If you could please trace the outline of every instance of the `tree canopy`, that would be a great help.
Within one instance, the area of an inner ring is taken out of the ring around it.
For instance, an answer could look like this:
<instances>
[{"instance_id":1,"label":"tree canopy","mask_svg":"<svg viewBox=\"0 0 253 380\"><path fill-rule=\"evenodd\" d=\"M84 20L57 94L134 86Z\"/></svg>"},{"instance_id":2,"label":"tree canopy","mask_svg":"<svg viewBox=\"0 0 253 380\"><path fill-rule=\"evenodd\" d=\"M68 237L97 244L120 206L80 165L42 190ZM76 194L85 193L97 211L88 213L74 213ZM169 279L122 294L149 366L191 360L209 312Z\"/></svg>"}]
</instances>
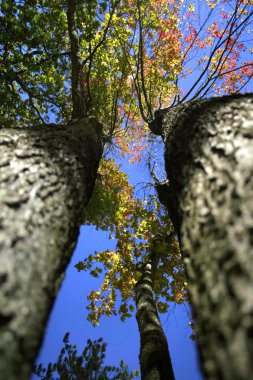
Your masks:
<instances>
[{"instance_id":1,"label":"tree canopy","mask_svg":"<svg viewBox=\"0 0 253 380\"><path fill-rule=\"evenodd\" d=\"M186 0L156 0L148 2L139 0L121 0L62 1L32 0L27 1L1 0L1 25L1 80L4 84L1 88L2 107L1 125L31 125L50 122L65 123L71 119L72 100L81 94L85 98L83 114L95 115L103 124L107 135L112 136L116 139L123 134L125 149L129 139L136 142L148 132L142 121L151 121L156 109L177 104L193 98L241 91L247 84L252 75L252 62L250 58L252 0L221 0L197 2L190 2Z\"/></svg>"},{"instance_id":2,"label":"tree canopy","mask_svg":"<svg viewBox=\"0 0 253 380\"><path fill-rule=\"evenodd\" d=\"M69 343L69 333L66 333L63 339L64 346L61 350L56 363L50 363L45 369L42 364L36 365L35 364L33 372L39 378L43 380L121 380L131 380L138 376L138 371L129 372L128 367L123 361L120 362L119 367L104 365L107 344L103 342L102 338L94 341L88 339L87 344L82 353L78 355L77 346Z\"/></svg>"}]
</instances>

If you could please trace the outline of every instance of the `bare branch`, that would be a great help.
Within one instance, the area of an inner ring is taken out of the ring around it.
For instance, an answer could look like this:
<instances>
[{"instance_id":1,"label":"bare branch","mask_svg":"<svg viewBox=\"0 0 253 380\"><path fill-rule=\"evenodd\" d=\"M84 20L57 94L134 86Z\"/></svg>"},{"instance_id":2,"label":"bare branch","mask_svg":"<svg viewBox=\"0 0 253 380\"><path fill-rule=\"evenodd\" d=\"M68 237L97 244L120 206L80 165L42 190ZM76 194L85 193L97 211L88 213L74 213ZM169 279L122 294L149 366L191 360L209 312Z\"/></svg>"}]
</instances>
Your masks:
<instances>
[{"instance_id":1,"label":"bare branch","mask_svg":"<svg viewBox=\"0 0 253 380\"><path fill-rule=\"evenodd\" d=\"M120 2L120 0L116 0L113 6L110 14L109 19L105 28L103 32L103 35L101 39L93 49L89 53L88 57L87 57L83 60L82 65L83 66L90 60L91 60L99 48L104 42L107 36L107 34L111 24L112 18L115 12L117 6Z\"/></svg>"},{"instance_id":2,"label":"bare branch","mask_svg":"<svg viewBox=\"0 0 253 380\"><path fill-rule=\"evenodd\" d=\"M146 118L149 121L153 119L153 114L150 102L148 100L145 83L144 72L143 51L143 30L141 17L141 13L140 0L137 0L138 17L139 33L139 40L138 59L138 63L137 67L136 80L138 81L139 70L140 71L141 79L141 88L144 98L148 110L148 114ZM140 88L139 81L138 83L138 88Z\"/></svg>"},{"instance_id":3,"label":"bare branch","mask_svg":"<svg viewBox=\"0 0 253 380\"><path fill-rule=\"evenodd\" d=\"M185 52L181 61L181 66L183 66L183 64L186 64L185 60L187 56L188 53L194 45L200 34L204 28L206 24L210 18L214 10L214 8L212 8L209 12L207 16L197 33L189 46Z\"/></svg>"},{"instance_id":4,"label":"bare branch","mask_svg":"<svg viewBox=\"0 0 253 380\"><path fill-rule=\"evenodd\" d=\"M239 8L239 2L237 2L235 10L231 18L227 23L227 24L222 33L220 38L212 50L206 65L204 69L188 92L187 93L180 101L180 103L185 101L201 80L207 72L210 66L215 53L216 53L219 48L224 44L225 44L224 54L225 54L226 48L228 45L228 43L232 36L234 36L237 31L239 33L235 39L235 41L237 41L239 36L240 36L241 32L249 19L253 16L253 11L251 11L243 21L238 24L240 25L236 25L236 21L238 21L240 17L243 13L246 6L240 10L238 15L237 12ZM227 31L228 31L227 37L223 38ZM196 95L194 95L195 99Z\"/></svg>"},{"instance_id":5,"label":"bare branch","mask_svg":"<svg viewBox=\"0 0 253 380\"><path fill-rule=\"evenodd\" d=\"M37 107L34 103L34 97L32 93L25 85L22 80L21 81L18 77L14 80L19 84L22 89L22 90L26 92L29 98L29 102L31 106L35 111L41 121L43 125L47 125L47 124L44 120L39 111Z\"/></svg>"},{"instance_id":6,"label":"bare branch","mask_svg":"<svg viewBox=\"0 0 253 380\"><path fill-rule=\"evenodd\" d=\"M242 65L234 69L223 72L221 72L211 79L211 77L208 82L209 84L209 86L208 86L203 94L201 94L200 98L202 99L205 95L209 94L209 91L210 89L213 85L216 79L232 72L234 72L241 69L245 67L249 67L253 65L251 64L244 64L246 65ZM245 85L249 82L252 77L251 75L245 83ZM240 89L240 90L236 91L236 93L238 92L245 86L243 85ZM195 98L194 96L193 100Z\"/></svg>"}]
</instances>

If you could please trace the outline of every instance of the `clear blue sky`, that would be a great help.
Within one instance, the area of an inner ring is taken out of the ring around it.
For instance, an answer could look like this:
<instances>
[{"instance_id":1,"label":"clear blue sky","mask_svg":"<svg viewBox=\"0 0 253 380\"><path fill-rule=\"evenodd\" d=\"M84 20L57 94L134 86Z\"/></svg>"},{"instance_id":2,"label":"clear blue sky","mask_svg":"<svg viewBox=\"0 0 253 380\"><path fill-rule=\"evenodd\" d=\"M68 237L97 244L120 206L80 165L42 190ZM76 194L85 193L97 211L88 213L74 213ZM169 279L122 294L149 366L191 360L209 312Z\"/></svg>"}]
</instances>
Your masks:
<instances>
[{"instance_id":1,"label":"clear blue sky","mask_svg":"<svg viewBox=\"0 0 253 380\"><path fill-rule=\"evenodd\" d=\"M134 317L122 323L118 317L103 317L100 326L95 328L86 320L87 314L86 306L87 302L86 298L90 291L99 288L100 280L92 278L88 273L82 272L78 273L74 266L79 261L95 250L112 249L115 245L115 240L111 240L108 233L97 231L93 226L82 226L78 243L70 264L62 287L59 293L49 322L42 349L37 360L45 365L56 360L63 344L62 339L66 332L70 332L70 342L77 345L81 352L84 347L88 338L93 339L101 337L108 343L106 359L106 364L117 365L122 358L129 366L131 370L138 368L139 338L137 323ZM168 339L176 380L202 380L198 367L195 346L189 337L192 331L188 325L189 319L186 306L172 304L168 313L161 316L163 327ZM129 174L131 183L136 184L143 181L147 181L147 174L143 166L133 166L124 161L123 169Z\"/></svg>"}]
</instances>

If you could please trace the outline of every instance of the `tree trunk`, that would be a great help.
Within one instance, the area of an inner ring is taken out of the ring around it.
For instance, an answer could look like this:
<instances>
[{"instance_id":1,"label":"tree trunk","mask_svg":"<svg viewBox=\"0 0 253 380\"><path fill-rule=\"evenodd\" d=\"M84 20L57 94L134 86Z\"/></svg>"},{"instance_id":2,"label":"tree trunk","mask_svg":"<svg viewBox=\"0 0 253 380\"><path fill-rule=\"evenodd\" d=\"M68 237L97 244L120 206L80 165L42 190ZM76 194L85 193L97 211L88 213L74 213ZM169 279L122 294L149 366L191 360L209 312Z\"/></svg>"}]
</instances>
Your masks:
<instances>
[{"instance_id":1,"label":"tree trunk","mask_svg":"<svg viewBox=\"0 0 253 380\"><path fill-rule=\"evenodd\" d=\"M162 132L165 144L165 159L169 185L163 193L163 203L166 203L171 217L180 239L187 270L192 307L198 330L198 342L204 376L210 380L250 380L253 372L253 244L253 94L245 96L231 96L202 101L190 102L185 105L158 112L151 128L158 133Z\"/></svg>"},{"instance_id":2,"label":"tree trunk","mask_svg":"<svg viewBox=\"0 0 253 380\"><path fill-rule=\"evenodd\" d=\"M143 269L141 278L136 285L136 317L138 324L140 335L140 354L141 380L174 380L174 376L168 347L167 340L164 334L158 314L155 302L153 298L153 292L154 278L159 259L159 254L153 254L148 262Z\"/></svg>"},{"instance_id":3,"label":"tree trunk","mask_svg":"<svg viewBox=\"0 0 253 380\"><path fill-rule=\"evenodd\" d=\"M78 2L75 0L67 0L67 10L68 30L70 42L71 60L71 82L72 102L73 106L72 115L72 120L75 120L86 117L87 113L86 95L84 90L85 86L83 84L84 76L79 39L75 17L77 12Z\"/></svg>"},{"instance_id":4,"label":"tree trunk","mask_svg":"<svg viewBox=\"0 0 253 380\"><path fill-rule=\"evenodd\" d=\"M0 378L8 380L27 380L40 343L47 318L57 291L63 278L65 270L74 249L87 204L92 192L99 162L102 152L101 125L93 118L89 118L67 127L18 129L2 129L0 135L0 302Z\"/></svg>"}]
</instances>

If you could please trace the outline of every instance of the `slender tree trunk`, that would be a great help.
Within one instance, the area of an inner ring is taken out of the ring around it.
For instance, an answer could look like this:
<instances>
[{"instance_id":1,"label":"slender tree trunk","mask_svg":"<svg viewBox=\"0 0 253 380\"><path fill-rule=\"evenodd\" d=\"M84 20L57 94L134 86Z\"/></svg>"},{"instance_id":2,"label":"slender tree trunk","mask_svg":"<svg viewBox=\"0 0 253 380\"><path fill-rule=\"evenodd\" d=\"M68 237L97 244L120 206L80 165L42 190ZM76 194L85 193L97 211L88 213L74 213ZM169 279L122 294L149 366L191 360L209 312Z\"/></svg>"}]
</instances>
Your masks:
<instances>
[{"instance_id":1,"label":"slender tree trunk","mask_svg":"<svg viewBox=\"0 0 253 380\"><path fill-rule=\"evenodd\" d=\"M67 10L68 30L70 42L71 58L71 81L72 101L73 105L72 116L72 120L76 120L87 116L87 111L86 97L84 89L84 79L83 65L81 57L81 51L79 42L79 38L76 23L76 13L78 5L78 0L67 0Z\"/></svg>"},{"instance_id":2,"label":"slender tree trunk","mask_svg":"<svg viewBox=\"0 0 253 380\"><path fill-rule=\"evenodd\" d=\"M153 295L154 278L159 259L159 254L153 254L148 262L143 269L141 278L136 285L136 308L137 310L136 317L138 324L140 335L140 354L141 380L174 380L174 376L167 341L161 325Z\"/></svg>"},{"instance_id":3,"label":"slender tree trunk","mask_svg":"<svg viewBox=\"0 0 253 380\"><path fill-rule=\"evenodd\" d=\"M164 187L162 193L162 201L167 204L168 210L181 241L188 275L192 306L198 329L198 342L204 376L210 380L248 380L252 378L253 370L253 207L253 94L245 96L233 96L213 99L202 102L195 102L156 113L156 121L150 127L163 134L166 149L165 159L169 185Z\"/></svg>"},{"instance_id":4,"label":"slender tree trunk","mask_svg":"<svg viewBox=\"0 0 253 380\"><path fill-rule=\"evenodd\" d=\"M41 340L46 321L54 299L63 278L65 270L75 246L80 225L84 219L85 209L93 189L97 169L102 152L101 135L101 126L91 117L68 127L17 129L1 129L0 135L0 285L0 378L8 380L27 380Z\"/></svg>"}]
</instances>

